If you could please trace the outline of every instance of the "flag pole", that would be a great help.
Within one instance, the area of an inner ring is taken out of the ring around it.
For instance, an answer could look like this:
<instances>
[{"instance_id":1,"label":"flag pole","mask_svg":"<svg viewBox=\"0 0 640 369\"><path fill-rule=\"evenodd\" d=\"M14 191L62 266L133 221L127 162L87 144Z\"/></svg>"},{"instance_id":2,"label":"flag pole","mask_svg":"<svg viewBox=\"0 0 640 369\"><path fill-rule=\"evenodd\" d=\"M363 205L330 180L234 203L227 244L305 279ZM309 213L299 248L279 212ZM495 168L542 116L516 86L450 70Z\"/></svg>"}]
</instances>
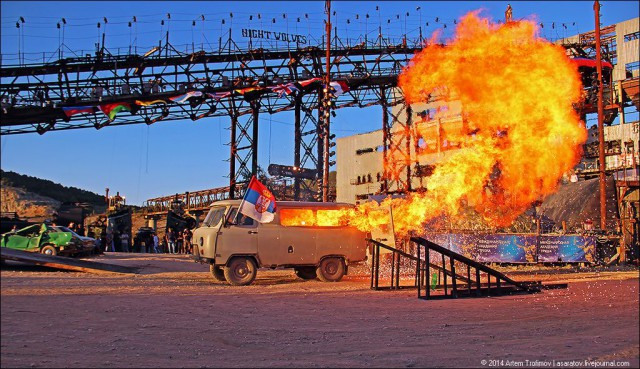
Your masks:
<instances>
[{"instance_id":1,"label":"flag pole","mask_svg":"<svg viewBox=\"0 0 640 369\"><path fill-rule=\"evenodd\" d=\"M251 185L254 181L255 179L255 175L253 175L245 191L245 193L239 206L236 212L235 216L233 220L233 223L236 223L238 216L245 202L247 192L248 192L251 187Z\"/></svg>"}]
</instances>

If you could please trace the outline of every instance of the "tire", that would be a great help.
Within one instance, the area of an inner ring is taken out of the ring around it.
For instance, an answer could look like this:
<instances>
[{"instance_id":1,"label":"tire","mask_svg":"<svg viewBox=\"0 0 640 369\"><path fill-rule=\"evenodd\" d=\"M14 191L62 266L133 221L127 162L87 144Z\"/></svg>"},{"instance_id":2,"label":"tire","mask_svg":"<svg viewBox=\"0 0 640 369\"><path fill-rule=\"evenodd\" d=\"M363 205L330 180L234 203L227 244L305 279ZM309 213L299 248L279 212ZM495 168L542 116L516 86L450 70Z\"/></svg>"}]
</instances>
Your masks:
<instances>
[{"instance_id":1,"label":"tire","mask_svg":"<svg viewBox=\"0 0 640 369\"><path fill-rule=\"evenodd\" d=\"M321 281L326 282L336 282L340 281L345 274L346 268L344 263L341 258L331 257L333 258L326 258L322 260L316 270L317 276Z\"/></svg>"},{"instance_id":2,"label":"tire","mask_svg":"<svg viewBox=\"0 0 640 369\"><path fill-rule=\"evenodd\" d=\"M46 245L42 247L40 252L43 254L52 256L56 256L57 255L57 251L55 247L51 245Z\"/></svg>"},{"instance_id":3,"label":"tire","mask_svg":"<svg viewBox=\"0 0 640 369\"><path fill-rule=\"evenodd\" d=\"M224 271L223 267L217 266L216 266L212 264L210 266L210 272L215 281L223 282L227 279L225 279Z\"/></svg>"},{"instance_id":4,"label":"tire","mask_svg":"<svg viewBox=\"0 0 640 369\"><path fill-rule=\"evenodd\" d=\"M295 274L300 278L306 280L312 280L317 278L316 268L314 267L297 267L299 268L295 268Z\"/></svg>"},{"instance_id":5,"label":"tire","mask_svg":"<svg viewBox=\"0 0 640 369\"><path fill-rule=\"evenodd\" d=\"M227 282L232 285L239 286L249 285L256 279L257 269L256 263L252 259L244 257L237 257L232 259L224 269L224 276Z\"/></svg>"}]
</instances>

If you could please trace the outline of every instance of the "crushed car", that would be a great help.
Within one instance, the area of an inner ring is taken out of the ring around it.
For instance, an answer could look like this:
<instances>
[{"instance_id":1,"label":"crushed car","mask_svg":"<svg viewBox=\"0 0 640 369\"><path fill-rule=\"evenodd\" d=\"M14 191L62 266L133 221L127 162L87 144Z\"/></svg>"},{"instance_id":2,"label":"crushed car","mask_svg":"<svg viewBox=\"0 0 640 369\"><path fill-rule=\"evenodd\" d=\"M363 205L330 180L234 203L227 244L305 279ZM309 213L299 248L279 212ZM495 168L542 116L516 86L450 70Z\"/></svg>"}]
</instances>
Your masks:
<instances>
[{"instance_id":1,"label":"crushed car","mask_svg":"<svg viewBox=\"0 0 640 369\"><path fill-rule=\"evenodd\" d=\"M84 251L83 241L70 232L62 232L45 223L28 226L18 230L5 233L0 236L0 247L5 247L13 249L31 252L38 252L47 255L57 256L56 255L72 256Z\"/></svg>"}]
</instances>

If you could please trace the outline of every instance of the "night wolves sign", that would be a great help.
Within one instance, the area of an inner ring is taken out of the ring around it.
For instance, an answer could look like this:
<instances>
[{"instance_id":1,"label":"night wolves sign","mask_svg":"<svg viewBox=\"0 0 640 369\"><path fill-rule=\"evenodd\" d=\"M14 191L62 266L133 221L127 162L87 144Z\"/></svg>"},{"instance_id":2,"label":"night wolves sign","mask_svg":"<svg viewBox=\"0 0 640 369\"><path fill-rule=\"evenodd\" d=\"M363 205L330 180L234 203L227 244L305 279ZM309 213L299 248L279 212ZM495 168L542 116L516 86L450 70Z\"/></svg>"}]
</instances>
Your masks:
<instances>
[{"instance_id":1,"label":"night wolves sign","mask_svg":"<svg viewBox=\"0 0 640 369\"><path fill-rule=\"evenodd\" d=\"M279 41L288 42L294 42L303 44L307 44L307 37L302 35L279 32L243 28L241 31L243 37L255 39L262 39Z\"/></svg>"}]
</instances>

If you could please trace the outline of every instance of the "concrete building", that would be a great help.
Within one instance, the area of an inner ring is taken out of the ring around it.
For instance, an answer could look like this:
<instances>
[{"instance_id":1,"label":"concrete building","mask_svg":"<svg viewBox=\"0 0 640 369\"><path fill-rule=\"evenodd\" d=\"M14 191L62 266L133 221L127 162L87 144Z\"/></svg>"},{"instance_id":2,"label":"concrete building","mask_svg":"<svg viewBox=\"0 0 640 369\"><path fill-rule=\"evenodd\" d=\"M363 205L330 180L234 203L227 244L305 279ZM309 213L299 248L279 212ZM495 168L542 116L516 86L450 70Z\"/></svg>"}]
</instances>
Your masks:
<instances>
[{"instance_id":1,"label":"concrete building","mask_svg":"<svg viewBox=\"0 0 640 369\"><path fill-rule=\"evenodd\" d=\"M336 182L336 201L354 203L374 194L402 191L408 188L413 191L425 188L433 165L448 156L460 147L460 135L469 134L461 112L463 107L458 103L449 103L445 112L442 101L428 104L396 105L390 110L394 123L391 129L391 137L385 137L389 144L387 154L389 178L385 179L384 150L385 134L383 129L375 131L337 139L336 154L337 171ZM640 36L639 17L604 28L602 38L607 36L609 45L614 45L612 59L614 66L612 77L614 90L609 102L614 104L622 99L633 101L633 106L618 110L619 123L605 127L605 136L607 151L607 169L638 167L638 131L638 89L639 61L638 55ZM585 145L585 156L576 169L584 178L597 174L597 150L595 160L592 152L594 129L589 130L589 139ZM557 41L561 43L585 42L585 38L593 37L592 32ZM431 119L435 111L439 111L441 119ZM566 173L567 180L574 173ZM594 135L597 141L597 127Z\"/></svg>"}]
</instances>

